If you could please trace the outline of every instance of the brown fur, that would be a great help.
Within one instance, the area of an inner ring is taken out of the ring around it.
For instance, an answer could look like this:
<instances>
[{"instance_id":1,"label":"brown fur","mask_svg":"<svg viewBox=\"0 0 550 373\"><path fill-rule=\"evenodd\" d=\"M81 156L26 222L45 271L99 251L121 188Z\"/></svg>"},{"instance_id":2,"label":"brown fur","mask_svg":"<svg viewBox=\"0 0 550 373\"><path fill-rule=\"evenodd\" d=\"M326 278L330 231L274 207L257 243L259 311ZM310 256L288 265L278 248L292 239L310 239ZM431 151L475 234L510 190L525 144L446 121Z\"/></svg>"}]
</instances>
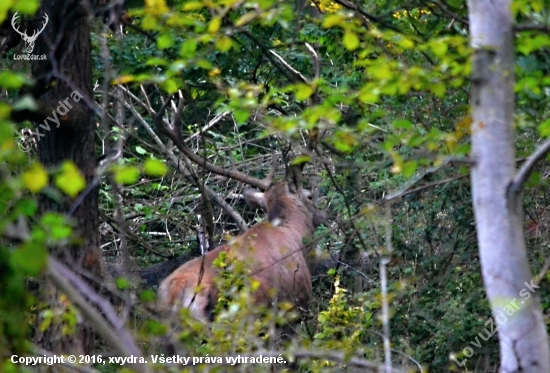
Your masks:
<instances>
[{"instance_id":1,"label":"brown fur","mask_svg":"<svg viewBox=\"0 0 550 373\"><path fill-rule=\"evenodd\" d=\"M213 267L213 262L223 250L231 257L244 262L253 278L261 283L260 287L254 294L256 304L270 305L273 301L286 301L292 303L299 309L307 309L312 295L311 276L302 251L304 238L312 234L316 215L320 213L302 191L291 193L287 182L283 181L271 187L266 193L245 191L245 198L249 204L254 204L267 210L268 219L255 225L242 235L228 243L218 247L205 255L194 259L182 265L160 284L158 294L161 307L176 310L187 306L195 317L205 320L212 320L212 313L218 301L218 292L213 280L217 275L217 269Z\"/></svg>"}]
</instances>

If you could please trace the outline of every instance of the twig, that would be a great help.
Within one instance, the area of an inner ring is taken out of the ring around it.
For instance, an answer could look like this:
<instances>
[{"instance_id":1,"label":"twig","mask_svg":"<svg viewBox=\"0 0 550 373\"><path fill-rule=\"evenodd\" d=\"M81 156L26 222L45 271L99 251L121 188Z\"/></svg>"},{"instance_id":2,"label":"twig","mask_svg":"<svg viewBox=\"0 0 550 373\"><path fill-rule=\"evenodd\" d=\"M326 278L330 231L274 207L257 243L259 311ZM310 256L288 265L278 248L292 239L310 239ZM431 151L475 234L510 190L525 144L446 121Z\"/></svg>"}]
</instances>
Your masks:
<instances>
[{"instance_id":1,"label":"twig","mask_svg":"<svg viewBox=\"0 0 550 373\"><path fill-rule=\"evenodd\" d=\"M385 361L384 366L386 371L391 371L391 359L390 336L390 322L389 307L387 270L386 272L387 266L390 261L390 256L393 251L392 238L392 225L391 202L387 202L385 207L386 213L385 221L386 235L386 251L380 261L380 275L381 295L382 315L383 337L383 341Z\"/></svg>"},{"instance_id":2,"label":"twig","mask_svg":"<svg viewBox=\"0 0 550 373\"><path fill-rule=\"evenodd\" d=\"M319 79L321 74L321 66L320 59L318 54L315 50L309 43L305 43L305 45L308 50L312 55L314 62L314 77L315 79Z\"/></svg>"},{"instance_id":3,"label":"twig","mask_svg":"<svg viewBox=\"0 0 550 373\"><path fill-rule=\"evenodd\" d=\"M515 25L514 26L514 31L518 32L527 31L537 31L541 32L550 33L550 27L549 25L539 24L517 24Z\"/></svg>"},{"instance_id":4,"label":"twig","mask_svg":"<svg viewBox=\"0 0 550 373\"><path fill-rule=\"evenodd\" d=\"M402 35L402 31L388 23L382 20L381 19L370 14L361 9L358 5L347 0L335 0L336 3L348 9L356 11L363 16L369 21L377 23L382 26L386 28L394 31Z\"/></svg>"},{"instance_id":5,"label":"twig","mask_svg":"<svg viewBox=\"0 0 550 373\"><path fill-rule=\"evenodd\" d=\"M87 284L78 276L51 256L49 256L46 274L52 281L74 304L78 306L83 315L93 324L98 332L112 348L124 356L143 357L137 346L110 303L99 295ZM137 372L144 373L150 373L149 367L145 364L137 364L129 363ZM109 322L100 314L90 302L98 306Z\"/></svg>"},{"instance_id":6,"label":"twig","mask_svg":"<svg viewBox=\"0 0 550 373\"><path fill-rule=\"evenodd\" d=\"M296 81L300 81L304 83L307 83L308 81L300 72L295 69L288 63L278 54L275 51L271 50L269 52L275 56L282 65L286 68Z\"/></svg>"},{"instance_id":7,"label":"twig","mask_svg":"<svg viewBox=\"0 0 550 373\"><path fill-rule=\"evenodd\" d=\"M146 108L157 128L170 139L171 139L178 148L189 160L210 172L239 181L262 190L267 190L268 184L265 180L261 180L235 170L228 170L209 163L203 158L199 156L189 149L183 140L181 129L181 117L183 109L183 98L181 92L179 93L180 98L177 109L170 124L164 117L166 108L169 101L168 99L159 112L155 112L152 107L145 94L145 97L147 103ZM141 90L145 93L143 86Z\"/></svg>"},{"instance_id":8,"label":"twig","mask_svg":"<svg viewBox=\"0 0 550 373\"><path fill-rule=\"evenodd\" d=\"M528 179L532 172L537 162L541 159L547 155L550 150L550 139L548 139L538 147L535 151L525 162L519 170L514 178L510 184L508 188L508 198L515 198L522 190L525 183Z\"/></svg>"},{"instance_id":9,"label":"twig","mask_svg":"<svg viewBox=\"0 0 550 373\"><path fill-rule=\"evenodd\" d=\"M395 199L400 198L406 195L416 193L425 189L428 189L439 185L444 184L470 176L468 175L470 174L465 174L463 175L459 175L435 182L424 185L411 190L405 190L398 194L396 193L392 194L392 195L385 198L384 201L390 201Z\"/></svg>"},{"instance_id":10,"label":"twig","mask_svg":"<svg viewBox=\"0 0 550 373\"><path fill-rule=\"evenodd\" d=\"M195 133L185 139L184 142L187 143L189 142L196 137L200 136L211 129L213 127L222 119L226 116L232 112L230 111L224 111L222 112L217 115L207 124L201 129Z\"/></svg>"},{"instance_id":11,"label":"twig","mask_svg":"<svg viewBox=\"0 0 550 373\"><path fill-rule=\"evenodd\" d=\"M550 267L550 257L548 257L545 262L542 268L537 276L536 275L535 282L538 286L548 271Z\"/></svg>"},{"instance_id":12,"label":"twig","mask_svg":"<svg viewBox=\"0 0 550 373\"><path fill-rule=\"evenodd\" d=\"M187 158L183 157L184 166L179 158L174 154L172 150L167 148L163 141L158 137L149 124L137 111L134 107L127 102L123 101L124 106L128 109L145 129L157 145L160 151L165 154L171 165L190 181L199 188L202 186L192 166ZM207 186L203 186L208 195L228 216L232 218L239 228L240 233L244 233L248 229L248 225L237 211L227 203L216 193L210 188Z\"/></svg>"}]
</instances>

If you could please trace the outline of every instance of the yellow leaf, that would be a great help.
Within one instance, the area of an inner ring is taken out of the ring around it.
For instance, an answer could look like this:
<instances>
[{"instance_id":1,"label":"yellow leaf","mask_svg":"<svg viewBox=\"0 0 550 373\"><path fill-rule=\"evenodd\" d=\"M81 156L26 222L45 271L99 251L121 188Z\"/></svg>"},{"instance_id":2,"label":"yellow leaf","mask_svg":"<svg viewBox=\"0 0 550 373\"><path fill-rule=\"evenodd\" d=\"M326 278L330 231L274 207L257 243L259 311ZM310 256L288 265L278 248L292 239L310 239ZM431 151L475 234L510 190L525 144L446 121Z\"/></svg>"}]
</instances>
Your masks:
<instances>
[{"instance_id":1,"label":"yellow leaf","mask_svg":"<svg viewBox=\"0 0 550 373\"><path fill-rule=\"evenodd\" d=\"M204 4L200 2L188 2L183 5L183 11L191 11L201 9L204 7Z\"/></svg>"},{"instance_id":2,"label":"yellow leaf","mask_svg":"<svg viewBox=\"0 0 550 373\"><path fill-rule=\"evenodd\" d=\"M118 77L119 78L113 80L113 84L125 84L133 81L134 79L134 77L130 75L125 75Z\"/></svg>"},{"instance_id":3,"label":"yellow leaf","mask_svg":"<svg viewBox=\"0 0 550 373\"><path fill-rule=\"evenodd\" d=\"M34 163L28 170L24 172L22 178L25 185L32 193L36 193L42 190L48 184L49 180L48 175L40 163Z\"/></svg>"},{"instance_id":4,"label":"yellow leaf","mask_svg":"<svg viewBox=\"0 0 550 373\"><path fill-rule=\"evenodd\" d=\"M145 0L146 10L147 13L155 15L161 15L169 12L169 8L167 6L165 1L163 0Z\"/></svg>"},{"instance_id":5,"label":"yellow leaf","mask_svg":"<svg viewBox=\"0 0 550 373\"><path fill-rule=\"evenodd\" d=\"M232 39L224 35L223 35L217 39L215 44L217 49L222 52L226 52L231 48L233 44Z\"/></svg>"},{"instance_id":6,"label":"yellow leaf","mask_svg":"<svg viewBox=\"0 0 550 373\"><path fill-rule=\"evenodd\" d=\"M72 162L66 161L62 166L60 174L56 176L55 181L55 185L66 194L73 198L77 196L79 192L85 188L86 184L84 177L81 175L79 170L76 165Z\"/></svg>"},{"instance_id":7,"label":"yellow leaf","mask_svg":"<svg viewBox=\"0 0 550 373\"><path fill-rule=\"evenodd\" d=\"M208 33L214 34L214 33L218 32L221 26L221 19L220 17L216 17L212 19L208 26Z\"/></svg>"},{"instance_id":8,"label":"yellow leaf","mask_svg":"<svg viewBox=\"0 0 550 373\"><path fill-rule=\"evenodd\" d=\"M323 22L322 27L326 28L330 28L341 24L345 21L343 17L338 14L335 14L327 16Z\"/></svg>"},{"instance_id":9,"label":"yellow leaf","mask_svg":"<svg viewBox=\"0 0 550 373\"><path fill-rule=\"evenodd\" d=\"M245 14L241 17L234 23L235 27L241 27L247 24L256 18L258 14L254 11L253 11Z\"/></svg>"}]
</instances>

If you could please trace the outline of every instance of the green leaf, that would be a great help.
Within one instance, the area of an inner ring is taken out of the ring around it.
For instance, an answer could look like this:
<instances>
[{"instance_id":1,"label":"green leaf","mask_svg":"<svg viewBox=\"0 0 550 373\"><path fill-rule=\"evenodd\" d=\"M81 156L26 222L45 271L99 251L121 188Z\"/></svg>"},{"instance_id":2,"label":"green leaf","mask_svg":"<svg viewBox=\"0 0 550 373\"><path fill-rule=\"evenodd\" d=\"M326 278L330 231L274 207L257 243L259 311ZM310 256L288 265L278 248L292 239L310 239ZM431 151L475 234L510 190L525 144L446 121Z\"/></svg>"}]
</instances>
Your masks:
<instances>
[{"instance_id":1,"label":"green leaf","mask_svg":"<svg viewBox=\"0 0 550 373\"><path fill-rule=\"evenodd\" d=\"M192 39L187 39L182 45L180 49L180 56L188 58L193 57L197 49L197 44L196 40Z\"/></svg>"},{"instance_id":2,"label":"green leaf","mask_svg":"<svg viewBox=\"0 0 550 373\"><path fill-rule=\"evenodd\" d=\"M309 163L311 160L311 156L307 155L301 155L297 157L291 162L290 161L290 165L300 165L305 163Z\"/></svg>"},{"instance_id":3,"label":"green leaf","mask_svg":"<svg viewBox=\"0 0 550 373\"><path fill-rule=\"evenodd\" d=\"M72 231L71 227L67 224L63 216L57 214L51 213L47 213L41 218L40 224L48 233L48 240L59 241L68 238L72 235Z\"/></svg>"},{"instance_id":4,"label":"green leaf","mask_svg":"<svg viewBox=\"0 0 550 373\"><path fill-rule=\"evenodd\" d=\"M9 104L1 102L0 103L0 119L4 119L9 118L12 110L12 108ZM1 140L4 138L0 137L0 142L2 142ZM7 126L0 126L5 128L9 126ZM16 104L14 106L18 104L16 102Z\"/></svg>"},{"instance_id":5,"label":"green leaf","mask_svg":"<svg viewBox=\"0 0 550 373\"><path fill-rule=\"evenodd\" d=\"M139 296L141 300L146 302L153 301L156 297L156 293L153 291L149 289L150 290L146 290L139 295L141 296Z\"/></svg>"},{"instance_id":6,"label":"green leaf","mask_svg":"<svg viewBox=\"0 0 550 373\"><path fill-rule=\"evenodd\" d=\"M130 286L130 282L127 279L123 277L120 277L115 280L116 287L120 290L124 290L126 289Z\"/></svg>"},{"instance_id":7,"label":"green leaf","mask_svg":"<svg viewBox=\"0 0 550 373\"><path fill-rule=\"evenodd\" d=\"M55 185L62 191L66 194L73 198L77 196L79 192L85 188L86 184L85 180L77 167L73 162L69 161L65 161L61 168L61 172L55 178Z\"/></svg>"},{"instance_id":8,"label":"green leaf","mask_svg":"<svg viewBox=\"0 0 550 373\"><path fill-rule=\"evenodd\" d=\"M26 80L24 76L7 70L4 70L4 71L0 73L0 86L1 86L7 89L19 89L25 84Z\"/></svg>"},{"instance_id":9,"label":"green leaf","mask_svg":"<svg viewBox=\"0 0 550 373\"><path fill-rule=\"evenodd\" d=\"M170 94L173 94L178 91L179 87L179 86L178 82L174 79L173 78L169 78L160 84L161 88L165 90L164 91Z\"/></svg>"},{"instance_id":10,"label":"green leaf","mask_svg":"<svg viewBox=\"0 0 550 373\"><path fill-rule=\"evenodd\" d=\"M36 13L38 10L40 6L40 1L38 0L26 0L24 1L16 1L14 5L12 10L15 11L19 11L24 14L32 15Z\"/></svg>"},{"instance_id":11,"label":"green leaf","mask_svg":"<svg viewBox=\"0 0 550 373\"><path fill-rule=\"evenodd\" d=\"M238 108L233 111L233 115L238 125L246 123L250 115L249 111L246 110L241 108Z\"/></svg>"},{"instance_id":12,"label":"green leaf","mask_svg":"<svg viewBox=\"0 0 550 373\"><path fill-rule=\"evenodd\" d=\"M135 149L138 154L142 155L147 154L147 151L145 149L140 146L136 146Z\"/></svg>"},{"instance_id":13,"label":"green leaf","mask_svg":"<svg viewBox=\"0 0 550 373\"><path fill-rule=\"evenodd\" d=\"M347 30L344 34L343 41L344 46L349 50L354 50L358 47L360 42L359 38L355 32Z\"/></svg>"},{"instance_id":14,"label":"green leaf","mask_svg":"<svg viewBox=\"0 0 550 373\"><path fill-rule=\"evenodd\" d=\"M22 214L25 216L33 216L36 214L37 208L37 204L35 200L33 199L23 199L19 201L18 201L15 208L15 212L18 214Z\"/></svg>"},{"instance_id":15,"label":"green leaf","mask_svg":"<svg viewBox=\"0 0 550 373\"><path fill-rule=\"evenodd\" d=\"M446 91L446 87L444 83L442 82L436 82L438 83L433 83L429 85L429 90L433 92L436 95L441 98L445 96Z\"/></svg>"},{"instance_id":16,"label":"green leaf","mask_svg":"<svg viewBox=\"0 0 550 373\"><path fill-rule=\"evenodd\" d=\"M395 120L392 124L393 127L397 129L404 129L409 130L413 128L413 127L412 123L408 120L404 119L397 119L399 120Z\"/></svg>"},{"instance_id":17,"label":"green leaf","mask_svg":"<svg viewBox=\"0 0 550 373\"><path fill-rule=\"evenodd\" d=\"M537 128L537 129L539 133L542 137L550 137L550 118L541 123Z\"/></svg>"},{"instance_id":18,"label":"green leaf","mask_svg":"<svg viewBox=\"0 0 550 373\"><path fill-rule=\"evenodd\" d=\"M296 100L300 101L304 101L308 99L314 92L314 89L309 85L305 84L301 84L297 86L295 94Z\"/></svg>"},{"instance_id":19,"label":"green leaf","mask_svg":"<svg viewBox=\"0 0 550 373\"><path fill-rule=\"evenodd\" d=\"M150 158L145 161L144 170L146 174L153 176L160 176L158 177L165 175L167 171L167 168L165 164L159 160L151 158Z\"/></svg>"},{"instance_id":20,"label":"green leaf","mask_svg":"<svg viewBox=\"0 0 550 373\"><path fill-rule=\"evenodd\" d=\"M207 70L211 70L213 68L212 63L207 60L201 59L196 62L196 66L203 69Z\"/></svg>"},{"instance_id":21,"label":"green leaf","mask_svg":"<svg viewBox=\"0 0 550 373\"><path fill-rule=\"evenodd\" d=\"M22 177L24 185L33 193L37 193L47 186L49 181L49 177L47 173L40 163L33 163L28 170L23 173Z\"/></svg>"},{"instance_id":22,"label":"green leaf","mask_svg":"<svg viewBox=\"0 0 550 373\"><path fill-rule=\"evenodd\" d=\"M343 152L350 152L355 146L357 142L355 138L349 133L344 131L339 131L335 133L334 138L334 146L339 150Z\"/></svg>"},{"instance_id":23,"label":"green leaf","mask_svg":"<svg viewBox=\"0 0 550 373\"><path fill-rule=\"evenodd\" d=\"M174 42L174 37L170 34L161 34L157 39L157 47L161 50L169 48L169 47L173 46Z\"/></svg>"},{"instance_id":24,"label":"green leaf","mask_svg":"<svg viewBox=\"0 0 550 373\"><path fill-rule=\"evenodd\" d=\"M125 185L129 185L135 183L140 176L140 172L138 168L133 166L118 165L114 167L115 181Z\"/></svg>"},{"instance_id":25,"label":"green leaf","mask_svg":"<svg viewBox=\"0 0 550 373\"><path fill-rule=\"evenodd\" d=\"M40 243L31 241L24 244L17 250L11 256L12 265L22 271L28 276L38 276L45 267L47 262L47 253L44 246Z\"/></svg>"},{"instance_id":26,"label":"green leaf","mask_svg":"<svg viewBox=\"0 0 550 373\"><path fill-rule=\"evenodd\" d=\"M435 55L440 58L445 56L448 50L448 47L446 41L442 40L437 40L431 43L430 44L430 48L431 50L434 54Z\"/></svg>"},{"instance_id":27,"label":"green leaf","mask_svg":"<svg viewBox=\"0 0 550 373\"><path fill-rule=\"evenodd\" d=\"M416 171L418 166L416 161L405 161L407 162L403 162L401 171L404 178L408 178L412 176Z\"/></svg>"}]
</instances>

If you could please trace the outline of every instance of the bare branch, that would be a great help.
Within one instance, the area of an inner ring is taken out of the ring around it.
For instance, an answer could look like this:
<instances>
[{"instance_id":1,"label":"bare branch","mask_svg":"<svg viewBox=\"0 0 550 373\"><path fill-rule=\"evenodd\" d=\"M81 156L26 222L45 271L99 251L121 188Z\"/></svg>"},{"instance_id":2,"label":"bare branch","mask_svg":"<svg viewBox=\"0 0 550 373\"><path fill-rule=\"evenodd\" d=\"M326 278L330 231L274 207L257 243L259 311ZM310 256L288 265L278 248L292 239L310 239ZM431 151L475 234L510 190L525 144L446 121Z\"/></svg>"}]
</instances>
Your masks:
<instances>
[{"instance_id":1,"label":"bare branch","mask_svg":"<svg viewBox=\"0 0 550 373\"><path fill-rule=\"evenodd\" d=\"M78 306L83 315L91 322L98 332L111 347L123 356L128 356L142 357L141 352L136 345L132 337L127 330L110 303L98 294L86 283L77 275L54 258L49 255L46 274L52 281L74 304ZM144 373L150 373L149 367L145 364L137 364L129 363L137 372ZM97 311L94 305L100 309L101 313ZM101 314L105 315L105 319Z\"/></svg>"},{"instance_id":2,"label":"bare branch","mask_svg":"<svg viewBox=\"0 0 550 373\"><path fill-rule=\"evenodd\" d=\"M319 79L321 74L321 66L320 59L318 54L315 50L309 43L305 43L306 47L308 50L312 55L314 62L314 77L315 79Z\"/></svg>"},{"instance_id":3,"label":"bare branch","mask_svg":"<svg viewBox=\"0 0 550 373\"><path fill-rule=\"evenodd\" d=\"M270 49L270 53L274 55L279 61L289 72L294 78L295 80L300 81L304 83L307 83L308 81L300 72L295 69L288 63L278 54L274 51Z\"/></svg>"},{"instance_id":4,"label":"bare branch","mask_svg":"<svg viewBox=\"0 0 550 373\"><path fill-rule=\"evenodd\" d=\"M539 24L517 24L515 25L514 26L514 31L516 32L529 31L537 31L545 33L550 33L550 27L549 25Z\"/></svg>"},{"instance_id":5,"label":"bare branch","mask_svg":"<svg viewBox=\"0 0 550 373\"><path fill-rule=\"evenodd\" d=\"M202 167L207 171L239 181L265 191L269 184L264 180L257 179L235 170L229 170L210 164L203 158L196 154L188 148L183 139L181 131L181 113L184 107L183 100L180 92L180 100L178 107L171 123L168 123L164 116L165 111L169 100L166 102L158 113L154 111L150 103L147 98L146 108L159 131L171 139L181 152L194 163ZM142 92L144 90L142 85Z\"/></svg>"},{"instance_id":6,"label":"bare branch","mask_svg":"<svg viewBox=\"0 0 550 373\"><path fill-rule=\"evenodd\" d=\"M399 33L403 33L399 29L386 22L381 19L370 14L361 9L358 5L350 1L346 0L335 0L335 2L345 8L353 10L357 12L363 16L368 20L372 22L376 23L386 28L394 31Z\"/></svg>"},{"instance_id":7,"label":"bare branch","mask_svg":"<svg viewBox=\"0 0 550 373\"><path fill-rule=\"evenodd\" d=\"M207 186L200 183L196 174L191 164L187 158L183 157L184 166L179 158L175 155L171 149L168 149L161 139L157 135L146 120L138 113L136 109L127 102L123 101L124 106L129 110L145 129L157 145L159 149L167 158L172 166L180 172L184 177L188 177L193 185L196 185L199 189L204 188L204 190L213 201L224 210L224 211L238 226L240 233L244 233L248 229L248 225L237 211L230 205L223 200L220 196Z\"/></svg>"},{"instance_id":8,"label":"bare branch","mask_svg":"<svg viewBox=\"0 0 550 373\"><path fill-rule=\"evenodd\" d=\"M547 139L544 143L539 146L535 151L526 161L519 170L514 178L508 188L508 198L515 198L522 190L525 183L528 179L532 172L537 162L546 156L550 150L550 139Z\"/></svg>"}]
</instances>

